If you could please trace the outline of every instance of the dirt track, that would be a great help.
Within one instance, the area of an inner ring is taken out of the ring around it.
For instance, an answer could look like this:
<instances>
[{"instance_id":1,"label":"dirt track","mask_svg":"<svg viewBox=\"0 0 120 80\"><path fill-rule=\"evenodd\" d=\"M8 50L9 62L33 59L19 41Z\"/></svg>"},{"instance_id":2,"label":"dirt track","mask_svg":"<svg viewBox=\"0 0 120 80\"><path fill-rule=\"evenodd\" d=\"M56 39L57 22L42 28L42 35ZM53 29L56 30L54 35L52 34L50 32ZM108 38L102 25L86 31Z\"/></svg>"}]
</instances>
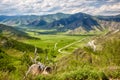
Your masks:
<instances>
[{"instance_id":1,"label":"dirt track","mask_svg":"<svg viewBox=\"0 0 120 80\"><path fill-rule=\"evenodd\" d=\"M65 46L59 49L58 50L59 53L66 53L62 51L62 50L71 46L74 44L75 44L82 41L86 39L87 38L83 38L83 39L76 41Z\"/></svg>"}]
</instances>

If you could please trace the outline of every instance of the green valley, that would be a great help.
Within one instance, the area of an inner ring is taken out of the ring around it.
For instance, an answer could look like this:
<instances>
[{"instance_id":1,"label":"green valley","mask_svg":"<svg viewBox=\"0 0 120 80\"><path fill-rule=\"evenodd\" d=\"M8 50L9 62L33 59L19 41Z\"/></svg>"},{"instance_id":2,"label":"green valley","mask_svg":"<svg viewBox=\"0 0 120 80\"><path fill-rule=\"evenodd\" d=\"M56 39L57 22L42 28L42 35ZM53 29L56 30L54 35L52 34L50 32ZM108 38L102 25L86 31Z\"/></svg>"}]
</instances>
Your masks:
<instances>
[{"instance_id":1,"label":"green valley","mask_svg":"<svg viewBox=\"0 0 120 80\"><path fill-rule=\"evenodd\" d=\"M60 13L41 16L30 15L18 16L0 16L0 80L119 80L120 78L120 22L120 18L118 15L114 16L94 16L84 13L79 12L81 13L70 14L66 14Z\"/></svg>"}]
</instances>

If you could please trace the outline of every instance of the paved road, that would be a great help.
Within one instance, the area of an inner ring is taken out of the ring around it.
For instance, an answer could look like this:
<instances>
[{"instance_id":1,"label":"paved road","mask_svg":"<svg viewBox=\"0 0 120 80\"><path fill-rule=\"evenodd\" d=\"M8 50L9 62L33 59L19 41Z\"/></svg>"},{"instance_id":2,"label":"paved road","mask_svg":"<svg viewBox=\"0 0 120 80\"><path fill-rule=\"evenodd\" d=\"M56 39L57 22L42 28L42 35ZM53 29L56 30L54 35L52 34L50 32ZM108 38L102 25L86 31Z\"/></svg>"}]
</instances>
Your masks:
<instances>
[{"instance_id":1,"label":"paved road","mask_svg":"<svg viewBox=\"0 0 120 80\"><path fill-rule=\"evenodd\" d=\"M59 53L66 53L62 51L62 50L71 46L74 44L75 44L82 41L86 39L87 38L83 38L83 39L76 41L65 46L59 49L58 50Z\"/></svg>"}]
</instances>

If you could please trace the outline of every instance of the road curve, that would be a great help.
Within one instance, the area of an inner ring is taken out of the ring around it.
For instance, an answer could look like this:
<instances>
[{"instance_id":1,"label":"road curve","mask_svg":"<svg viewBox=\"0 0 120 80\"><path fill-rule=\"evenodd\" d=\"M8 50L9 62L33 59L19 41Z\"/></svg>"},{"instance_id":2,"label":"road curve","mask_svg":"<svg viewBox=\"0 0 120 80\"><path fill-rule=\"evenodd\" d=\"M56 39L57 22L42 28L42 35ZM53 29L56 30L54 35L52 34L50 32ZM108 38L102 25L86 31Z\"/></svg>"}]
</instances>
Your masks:
<instances>
[{"instance_id":1,"label":"road curve","mask_svg":"<svg viewBox=\"0 0 120 80\"><path fill-rule=\"evenodd\" d=\"M82 41L86 39L87 38L83 38L83 39L76 41L65 46L59 49L58 50L59 53L64 53L66 52L62 52L62 50L71 46L74 44L75 44Z\"/></svg>"}]
</instances>

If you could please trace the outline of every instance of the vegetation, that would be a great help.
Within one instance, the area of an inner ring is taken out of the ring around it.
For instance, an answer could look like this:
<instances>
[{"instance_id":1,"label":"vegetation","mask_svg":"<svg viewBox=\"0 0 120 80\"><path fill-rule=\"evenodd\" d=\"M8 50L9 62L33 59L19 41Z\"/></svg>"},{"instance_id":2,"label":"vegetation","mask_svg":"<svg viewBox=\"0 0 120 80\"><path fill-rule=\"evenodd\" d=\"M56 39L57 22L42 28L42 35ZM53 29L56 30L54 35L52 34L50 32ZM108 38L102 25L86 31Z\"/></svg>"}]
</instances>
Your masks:
<instances>
[{"instance_id":1,"label":"vegetation","mask_svg":"<svg viewBox=\"0 0 120 80\"><path fill-rule=\"evenodd\" d=\"M112 34L112 33L101 36L102 35L96 36L89 36L83 35L85 36L71 35L58 34L56 35L37 35L34 37L41 38L36 40L30 39L18 40L14 40L10 38L4 37L2 34L0 37L0 65L1 63L0 67L0 80L21 80L24 78L25 74L28 69L29 66L33 64L31 60L31 56L33 57L34 50L35 46L36 46L38 50L37 52L39 57L37 60L43 63L52 67L52 73L48 75L42 75L34 76L28 75L26 79L27 80L103 80L116 79L120 79L120 61L119 56L120 58L120 52L119 48L120 44L120 32L119 32ZM94 39L97 47L96 51L95 51L90 47L86 46L87 42ZM76 43L62 50L62 51L66 53L59 54L58 49L59 49L67 45L80 40L84 38L85 38L85 40ZM57 47L55 47L56 42L57 43ZM34 36L34 34L30 35Z\"/></svg>"},{"instance_id":2,"label":"vegetation","mask_svg":"<svg viewBox=\"0 0 120 80\"><path fill-rule=\"evenodd\" d=\"M9 38L16 39L39 39L34 37L28 36L28 34L22 31L17 29L10 26L5 25L1 24L0 25L0 34Z\"/></svg>"}]
</instances>

